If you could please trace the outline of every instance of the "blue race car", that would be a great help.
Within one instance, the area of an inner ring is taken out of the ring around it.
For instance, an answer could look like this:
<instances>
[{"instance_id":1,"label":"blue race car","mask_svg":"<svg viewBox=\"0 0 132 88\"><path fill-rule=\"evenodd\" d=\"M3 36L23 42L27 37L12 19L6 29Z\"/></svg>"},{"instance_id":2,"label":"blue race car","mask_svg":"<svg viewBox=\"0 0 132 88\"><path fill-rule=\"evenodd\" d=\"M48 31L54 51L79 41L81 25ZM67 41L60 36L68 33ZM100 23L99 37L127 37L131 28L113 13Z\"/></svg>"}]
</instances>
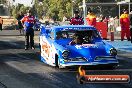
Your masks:
<instances>
[{"instance_id":1,"label":"blue race car","mask_svg":"<svg viewBox=\"0 0 132 88\"><path fill-rule=\"evenodd\" d=\"M81 25L68 25L64 26L56 26L52 27L49 29L45 29L45 27L43 26L41 26L40 38L41 54L41 61L52 66L56 66L60 68L62 68L74 66L78 66L101 65L109 65L113 67L116 67L118 64L118 60L116 59L117 51L114 47L105 41L101 38L99 33L95 28L91 26Z\"/></svg>"}]
</instances>

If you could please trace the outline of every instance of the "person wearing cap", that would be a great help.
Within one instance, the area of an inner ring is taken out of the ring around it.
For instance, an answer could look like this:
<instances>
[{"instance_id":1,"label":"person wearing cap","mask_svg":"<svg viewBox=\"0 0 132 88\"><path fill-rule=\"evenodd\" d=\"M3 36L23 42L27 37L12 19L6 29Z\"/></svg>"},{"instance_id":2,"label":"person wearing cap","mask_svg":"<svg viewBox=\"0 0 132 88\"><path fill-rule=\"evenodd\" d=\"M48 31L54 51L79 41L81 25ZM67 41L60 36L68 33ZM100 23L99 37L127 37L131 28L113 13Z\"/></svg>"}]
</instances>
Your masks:
<instances>
[{"instance_id":1,"label":"person wearing cap","mask_svg":"<svg viewBox=\"0 0 132 88\"><path fill-rule=\"evenodd\" d=\"M29 9L27 12L27 15L23 17L21 21L23 25L25 32L25 50L28 50L29 48L29 36L30 38L30 45L31 49L35 49L34 46L34 31L33 27L35 23L35 19L33 15L32 17L31 11Z\"/></svg>"},{"instance_id":2,"label":"person wearing cap","mask_svg":"<svg viewBox=\"0 0 132 88\"><path fill-rule=\"evenodd\" d=\"M93 10L89 10L88 13L87 17L86 18L87 24L94 27L96 26L96 15L91 11Z\"/></svg>"},{"instance_id":3,"label":"person wearing cap","mask_svg":"<svg viewBox=\"0 0 132 88\"><path fill-rule=\"evenodd\" d=\"M2 17L0 17L0 29L2 32L2 27L3 21Z\"/></svg>"},{"instance_id":4,"label":"person wearing cap","mask_svg":"<svg viewBox=\"0 0 132 88\"><path fill-rule=\"evenodd\" d=\"M130 24L129 15L127 10L124 9L123 11L123 15L122 13L120 17L121 31L121 41L123 41L126 34L126 36L128 41L130 41L130 26L129 28Z\"/></svg>"},{"instance_id":5,"label":"person wearing cap","mask_svg":"<svg viewBox=\"0 0 132 88\"><path fill-rule=\"evenodd\" d=\"M83 18L79 16L79 11L76 10L74 13L74 18L73 16L70 20L70 25L83 25L84 23L84 22Z\"/></svg>"}]
</instances>

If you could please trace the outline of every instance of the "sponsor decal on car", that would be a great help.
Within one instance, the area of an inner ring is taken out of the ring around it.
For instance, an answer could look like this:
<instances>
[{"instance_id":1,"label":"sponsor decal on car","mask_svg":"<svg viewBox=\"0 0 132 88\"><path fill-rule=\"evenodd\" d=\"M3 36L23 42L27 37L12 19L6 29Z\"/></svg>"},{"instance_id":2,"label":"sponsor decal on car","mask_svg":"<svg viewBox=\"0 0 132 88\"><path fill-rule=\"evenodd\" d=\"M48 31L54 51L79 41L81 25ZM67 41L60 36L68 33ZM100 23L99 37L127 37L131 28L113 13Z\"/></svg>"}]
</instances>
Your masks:
<instances>
[{"instance_id":1,"label":"sponsor decal on car","mask_svg":"<svg viewBox=\"0 0 132 88\"><path fill-rule=\"evenodd\" d=\"M42 49L44 50L48 57L49 57L50 53L50 49L51 47L45 42L43 42L42 45Z\"/></svg>"},{"instance_id":2,"label":"sponsor decal on car","mask_svg":"<svg viewBox=\"0 0 132 88\"><path fill-rule=\"evenodd\" d=\"M78 45L74 46L78 49L87 48L93 47L91 48L97 48L99 47L95 44L81 44L83 45Z\"/></svg>"}]
</instances>

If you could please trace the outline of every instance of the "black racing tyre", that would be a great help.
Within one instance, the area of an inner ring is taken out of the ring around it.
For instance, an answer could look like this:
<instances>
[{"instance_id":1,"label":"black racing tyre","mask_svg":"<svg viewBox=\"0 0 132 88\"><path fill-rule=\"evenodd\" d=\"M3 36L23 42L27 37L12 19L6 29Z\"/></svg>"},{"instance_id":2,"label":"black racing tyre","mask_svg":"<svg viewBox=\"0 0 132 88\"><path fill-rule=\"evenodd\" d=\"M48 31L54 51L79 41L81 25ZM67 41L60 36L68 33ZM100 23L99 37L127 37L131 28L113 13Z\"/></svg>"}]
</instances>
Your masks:
<instances>
[{"instance_id":1,"label":"black racing tyre","mask_svg":"<svg viewBox=\"0 0 132 88\"><path fill-rule=\"evenodd\" d=\"M59 55L55 54L55 67L59 67L58 62L58 56Z\"/></svg>"},{"instance_id":2,"label":"black racing tyre","mask_svg":"<svg viewBox=\"0 0 132 88\"><path fill-rule=\"evenodd\" d=\"M117 66L108 66L108 69L113 70L117 68Z\"/></svg>"},{"instance_id":3,"label":"black racing tyre","mask_svg":"<svg viewBox=\"0 0 132 88\"><path fill-rule=\"evenodd\" d=\"M41 46L39 42L39 47L41 53Z\"/></svg>"},{"instance_id":4,"label":"black racing tyre","mask_svg":"<svg viewBox=\"0 0 132 88\"><path fill-rule=\"evenodd\" d=\"M107 70L105 69L109 70L113 70L118 68L118 65L107 65L105 66L101 66L100 65L101 69L104 69Z\"/></svg>"},{"instance_id":5,"label":"black racing tyre","mask_svg":"<svg viewBox=\"0 0 132 88\"><path fill-rule=\"evenodd\" d=\"M41 52L41 47L40 40L40 36L39 38L39 42L40 54Z\"/></svg>"}]
</instances>

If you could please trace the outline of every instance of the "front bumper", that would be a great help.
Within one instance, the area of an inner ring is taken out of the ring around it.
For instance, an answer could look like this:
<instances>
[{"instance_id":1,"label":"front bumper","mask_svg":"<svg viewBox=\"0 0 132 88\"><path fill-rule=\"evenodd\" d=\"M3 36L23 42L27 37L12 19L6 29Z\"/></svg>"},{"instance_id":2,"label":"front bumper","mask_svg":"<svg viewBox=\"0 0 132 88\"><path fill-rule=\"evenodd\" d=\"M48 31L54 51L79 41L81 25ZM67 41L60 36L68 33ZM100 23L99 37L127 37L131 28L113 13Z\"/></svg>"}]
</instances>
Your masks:
<instances>
[{"instance_id":1,"label":"front bumper","mask_svg":"<svg viewBox=\"0 0 132 88\"><path fill-rule=\"evenodd\" d=\"M118 61L110 61L106 62L89 62L91 63L87 62L70 62L64 63L60 63L60 67L62 68L71 67L76 67L83 66L87 67L96 66L111 66L115 67L118 66Z\"/></svg>"}]
</instances>

